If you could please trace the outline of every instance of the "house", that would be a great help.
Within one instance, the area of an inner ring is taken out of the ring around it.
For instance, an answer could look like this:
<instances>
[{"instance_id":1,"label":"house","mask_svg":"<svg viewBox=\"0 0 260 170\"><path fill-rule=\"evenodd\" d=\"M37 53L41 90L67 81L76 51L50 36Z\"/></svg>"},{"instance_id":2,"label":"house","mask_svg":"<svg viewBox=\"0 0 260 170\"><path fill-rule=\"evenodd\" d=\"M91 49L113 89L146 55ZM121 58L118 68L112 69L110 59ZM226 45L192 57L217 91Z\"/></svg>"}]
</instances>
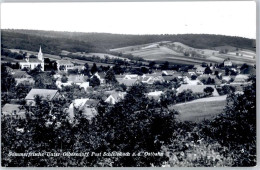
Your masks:
<instances>
[{"instance_id":1,"label":"house","mask_svg":"<svg viewBox=\"0 0 260 170\"><path fill-rule=\"evenodd\" d=\"M35 82L32 77L32 76L29 75L26 71L16 70L14 72L13 70L13 75L12 75L14 78L16 82L16 85L20 84L24 84L29 85L36 83Z\"/></svg>"},{"instance_id":2,"label":"house","mask_svg":"<svg viewBox=\"0 0 260 170\"><path fill-rule=\"evenodd\" d=\"M60 93L59 94L58 90L48 89L31 89L30 91L25 98L27 106L28 105L35 106L35 98L36 96L40 96L42 99L43 100L51 101L58 98L62 97Z\"/></svg>"},{"instance_id":3,"label":"house","mask_svg":"<svg viewBox=\"0 0 260 170\"><path fill-rule=\"evenodd\" d=\"M203 85L203 84L199 79L193 80L192 80L187 77L185 77L183 81L184 81L184 84L193 85Z\"/></svg>"},{"instance_id":4,"label":"house","mask_svg":"<svg viewBox=\"0 0 260 170\"><path fill-rule=\"evenodd\" d=\"M242 84L247 83L248 78L249 80L249 75L246 75L240 74L236 76L234 80L231 84Z\"/></svg>"},{"instance_id":5,"label":"house","mask_svg":"<svg viewBox=\"0 0 260 170\"><path fill-rule=\"evenodd\" d=\"M98 112L97 112L96 108L99 102L97 100L86 98L82 99L77 99L73 100L69 107L68 112L69 117L71 121L73 121L75 116L75 111L76 109L82 113L82 117L83 115L86 119L90 120L97 115Z\"/></svg>"},{"instance_id":6,"label":"house","mask_svg":"<svg viewBox=\"0 0 260 170\"><path fill-rule=\"evenodd\" d=\"M44 71L44 59L43 54L41 50L41 46L40 48L37 56L37 58L31 58L28 56L26 56L24 61L19 62L20 68L22 69L27 68L31 70L36 68L39 64L41 66L41 70Z\"/></svg>"},{"instance_id":7,"label":"house","mask_svg":"<svg viewBox=\"0 0 260 170\"><path fill-rule=\"evenodd\" d=\"M61 81L62 77L58 78L56 81L56 83L57 87L61 89L63 85L64 86L72 86L72 84L75 84L80 86L85 87L84 89L88 87L89 87L89 82L86 83L87 79L87 76L85 76L82 74L78 75L69 75L68 78L67 82L63 82Z\"/></svg>"},{"instance_id":8,"label":"house","mask_svg":"<svg viewBox=\"0 0 260 170\"><path fill-rule=\"evenodd\" d=\"M105 76L106 74L102 72L98 73L97 71L95 74L91 76L91 80L95 75L100 81L100 84L105 84Z\"/></svg>"},{"instance_id":9,"label":"house","mask_svg":"<svg viewBox=\"0 0 260 170\"><path fill-rule=\"evenodd\" d=\"M227 82L229 82L231 80L231 76L222 76L222 81Z\"/></svg>"},{"instance_id":10,"label":"house","mask_svg":"<svg viewBox=\"0 0 260 170\"><path fill-rule=\"evenodd\" d=\"M198 66L196 69L196 73L202 75L200 74L204 74L206 67Z\"/></svg>"},{"instance_id":11,"label":"house","mask_svg":"<svg viewBox=\"0 0 260 170\"><path fill-rule=\"evenodd\" d=\"M4 116L12 116L14 118L25 118L26 116L25 117L26 110L24 109L22 105L12 104L5 104L2 109L1 112L3 117Z\"/></svg>"},{"instance_id":12,"label":"house","mask_svg":"<svg viewBox=\"0 0 260 170\"><path fill-rule=\"evenodd\" d=\"M212 94L214 96L219 96L219 94L216 89L214 85L190 85L182 84L177 90L177 95L181 93L185 90L191 89L190 90L194 93L204 93L204 89L207 87L212 87L214 90Z\"/></svg>"},{"instance_id":13,"label":"house","mask_svg":"<svg viewBox=\"0 0 260 170\"><path fill-rule=\"evenodd\" d=\"M227 67L231 67L232 65L232 63L230 59L226 59L228 60L224 60L224 66Z\"/></svg>"},{"instance_id":14,"label":"house","mask_svg":"<svg viewBox=\"0 0 260 170\"><path fill-rule=\"evenodd\" d=\"M163 79L164 76L151 74L144 74L143 76L139 76L138 79L138 81L143 82L141 83L152 84L157 81L162 82L164 81L164 77Z\"/></svg>"},{"instance_id":15,"label":"house","mask_svg":"<svg viewBox=\"0 0 260 170\"><path fill-rule=\"evenodd\" d=\"M163 70L162 73L162 75L169 76L173 75L175 73L171 70Z\"/></svg>"},{"instance_id":16,"label":"house","mask_svg":"<svg viewBox=\"0 0 260 170\"><path fill-rule=\"evenodd\" d=\"M84 65L80 65L78 66L74 66L73 69L77 69L79 72L85 69L85 66Z\"/></svg>"},{"instance_id":17,"label":"house","mask_svg":"<svg viewBox=\"0 0 260 170\"><path fill-rule=\"evenodd\" d=\"M196 75L196 70L194 69L188 69L188 74L191 75Z\"/></svg>"},{"instance_id":18,"label":"house","mask_svg":"<svg viewBox=\"0 0 260 170\"><path fill-rule=\"evenodd\" d=\"M110 94L106 100L104 101L110 104L114 104L122 100L122 98L123 100L126 94L126 92L115 92L111 94Z\"/></svg>"},{"instance_id":19,"label":"house","mask_svg":"<svg viewBox=\"0 0 260 170\"><path fill-rule=\"evenodd\" d=\"M147 94L147 96L149 99L153 99L159 101L160 97L164 92L162 91L154 91L156 92L151 92Z\"/></svg>"},{"instance_id":20,"label":"house","mask_svg":"<svg viewBox=\"0 0 260 170\"><path fill-rule=\"evenodd\" d=\"M137 79L130 79L118 78L117 80L119 84L123 84L128 87L130 87L139 82Z\"/></svg>"},{"instance_id":21,"label":"house","mask_svg":"<svg viewBox=\"0 0 260 170\"><path fill-rule=\"evenodd\" d=\"M163 78L165 82L169 82L173 81L176 77L174 76L163 76Z\"/></svg>"},{"instance_id":22,"label":"house","mask_svg":"<svg viewBox=\"0 0 260 170\"><path fill-rule=\"evenodd\" d=\"M138 79L139 76L136 74L128 74L124 76L124 79Z\"/></svg>"},{"instance_id":23,"label":"house","mask_svg":"<svg viewBox=\"0 0 260 170\"><path fill-rule=\"evenodd\" d=\"M57 70L60 71L66 71L66 72L70 69L74 69L74 64L70 61L66 59L62 59L62 60L55 61L57 62Z\"/></svg>"}]
</instances>

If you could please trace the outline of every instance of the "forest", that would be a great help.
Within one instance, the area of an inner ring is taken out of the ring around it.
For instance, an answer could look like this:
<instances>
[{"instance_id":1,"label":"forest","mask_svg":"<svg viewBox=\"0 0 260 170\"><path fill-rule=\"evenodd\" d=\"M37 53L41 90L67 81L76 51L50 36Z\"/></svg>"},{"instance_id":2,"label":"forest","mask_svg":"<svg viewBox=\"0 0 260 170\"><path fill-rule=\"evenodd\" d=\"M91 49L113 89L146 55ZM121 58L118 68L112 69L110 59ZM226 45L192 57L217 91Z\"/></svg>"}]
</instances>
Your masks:
<instances>
[{"instance_id":1,"label":"forest","mask_svg":"<svg viewBox=\"0 0 260 170\"><path fill-rule=\"evenodd\" d=\"M90 33L68 32L47 31L31 30L24 30L2 29L2 38L1 47L11 49L22 49L32 51L38 51L40 44L46 53L58 55L64 50L72 52L108 52L109 49L142 44L164 41L180 42L189 46L196 48L204 48L211 49L215 47L228 45L240 48L255 50L253 43L255 41L252 39L220 35L202 34L174 34L152 35L133 35L121 34L99 33Z\"/></svg>"}]
</instances>

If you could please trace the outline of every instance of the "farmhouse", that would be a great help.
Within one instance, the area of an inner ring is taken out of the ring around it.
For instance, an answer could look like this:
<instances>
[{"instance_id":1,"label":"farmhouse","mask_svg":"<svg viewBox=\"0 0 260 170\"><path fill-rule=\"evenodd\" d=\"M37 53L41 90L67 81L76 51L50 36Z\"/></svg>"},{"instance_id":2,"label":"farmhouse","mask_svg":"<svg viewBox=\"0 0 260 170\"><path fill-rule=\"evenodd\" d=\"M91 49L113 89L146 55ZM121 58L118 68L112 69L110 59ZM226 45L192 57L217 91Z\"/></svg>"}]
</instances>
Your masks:
<instances>
[{"instance_id":1,"label":"farmhouse","mask_svg":"<svg viewBox=\"0 0 260 170\"><path fill-rule=\"evenodd\" d=\"M28 105L35 106L35 98L36 96L40 96L42 100L52 101L53 100L61 97L61 94L57 91L59 90L45 89L31 89L30 91L25 98L27 106Z\"/></svg>"},{"instance_id":2,"label":"farmhouse","mask_svg":"<svg viewBox=\"0 0 260 170\"><path fill-rule=\"evenodd\" d=\"M74 84L81 86L81 84L83 88L83 85L85 88L84 89L88 87L89 87L89 82L88 81L88 85L87 87L85 87L87 84L85 83L87 79L87 76L85 76L81 74L82 75L69 75L68 77L68 81L63 83L61 80L61 77L56 80L56 83L57 87L61 89L63 85L64 86L72 86L70 85ZM84 85L82 84L84 83Z\"/></svg>"},{"instance_id":3,"label":"farmhouse","mask_svg":"<svg viewBox=\"0 0 260 170\"><path fill-rule=\"evenodd\" d=\"M196 70L194 69L188 69L188 74L191 75L195 75L196 74Z\"/></svg>"},{"instance_id":4,"label":"farmhouse","mask_svg":"<svg viewBox=\"0 0 260 170\"><path fill-rule=\"evenodd\" d=\"M227 67L231 67L232 65L232 63L230 59L224 61L224 66Z\"/></svg>"},{"instance_id":5,"label":"farmhouse","mask_svg":"<svg viewBox=\"0 0 260 170\"><path fill-rule=\"evenodd\" d=\"M138 82L140 82L136 79L130 79L118 78L117 80L119 84L123 84L128 87L132 86Z\"/></svg>"},{"instance_id":6,"label":"farmhouse","mask_svg":"<svg viewBox=\"0 0 260 170\"><path fill-rule=\"evenodd\" d=\"M73 100L73 101L70 105L68 111L70 120L73 121L75 116L75 109L78 109L76 110L81 111L82 115L83 116L87 119L90 120L97 115L97 113L96 106L98 105L98 101L93 99L86 98L84 99L77 99Z\"/></svg>"},{"instance_id":7,"label":"farmhouse","mask_svg":"<svg viewBox=\"0 0 260 170\"><path fill-rule=\"evenodd\" d=\"M58 71L66 71L66 72L70 69L74 69L74 65L71 61L63 59L64 60L61 60L57 61L57 67Z\"/></svg>"},{"instance_id":8,"label":"farmhouse","mask_svg":"<svg viewBox=\"0 0 260 170\"><path fill-rule=\"evenodd\" d=\"M153 99L159 101L160 97L164 92L162 91L154 91L156 92L151 92L147 94L147 96L149 99Z\"/></svg>"},{"instance_id":9,"label":"farmhouse","mask_svg":"<svg viewBox=\"0 0 260 170\"><path fill-rule=\"evenodd\" d=\"M118 102L123 99L124 99L124 98L126 94L126 92L115 92L113 93L104 101L110 104L114 104Z\"/></svg>"},{"instance_id":10,"label":"farmhouse","mask_svg":"<svg viewBox=\"0 0 260 170\"><path fill-rule=\"evenodd\" d=\"M91 79L95 76L99 79L101 84L104 84L105 82L105 73L100 73L96 72L95 74L91 76Z\"/></svg>"},{"instance_id":11,"label":"farmhouse","mask_svg":"<svg viewBox=\"0 0 260 170\"><path fill-rule=\"evenodd\" d=\"M3 116L12 116L14 118L25 118L25 112L26 112L22 105L12 104L5 104L3 107L1 113L2 111Z\"/></svg>"},{"instance_id":12,"label":"farmhouse","mask_svg":"<svg viewBox=\"0 0 260 170\"><path fill-rule=\"evenodd\" d=\"M125 75L124 79L138 79L139 76L136 74L129 74Z\"/></svg>"},{"instance_id":13,"label":"farmhouse","mask_svg":"<svg viewBox=\"0 0 260 170\"><path fill-rule=\"evenodd\" d=\"M26 71L16 70L14 71L13 72L13 76L16 82L16 85L20 84L24 84L28 85L36 83L35 82L32 77L28 74L27 73Z\"/></svg>"},{"instance_id":14,"label":"farmhouse","mask_svg":"<svg viewBox=\"0 0 260 170\"><path fill-rule=\"evenodd\" d=\"M212 94L214 96L219 96L219 94L216 89L214 85L190 85L182 84L177 90L177 96L180 92L181 93L185 90L191 89L190 90L194 93L204 93L204 89L207 87L212 87L214 90Z\"/></svg>"},{"instance_id":15,"label":"farmhouse","mask_svg":"<svg viewBox=\"0 0 260 170\"><path fill-rule=\"evenodd\" d=\"M198 68L197 66L196 73L199 74L204 74L206 67L199 66Z\"/></svg>"},{"instance_id":16,"label":"farmhouse","mask_svg":"<svg viewBox=\"0 0 260 170\"><path fill-rule=\"evenodd\" d=\"M22 69L26 68L31 69L31 70L35 68L39 65L41 66L41 70L44 71L44 59L43 54L41 50L41 47L40 47L37 58L31 58L31 60L29 56L26 56L24 61L19 62L20 68Z\"/></svg>"},{"instance_id":17,"label":"farmhouse","mask_svg":"<svg viewBox=\"0 0 260 170\"><path fill-rule=\"evenodd\" d=\"M236 76L234 80L231 84L242 84L246 83L249 78L249 76L247 75L240 74Z\"/></svg>"}]
</instances>

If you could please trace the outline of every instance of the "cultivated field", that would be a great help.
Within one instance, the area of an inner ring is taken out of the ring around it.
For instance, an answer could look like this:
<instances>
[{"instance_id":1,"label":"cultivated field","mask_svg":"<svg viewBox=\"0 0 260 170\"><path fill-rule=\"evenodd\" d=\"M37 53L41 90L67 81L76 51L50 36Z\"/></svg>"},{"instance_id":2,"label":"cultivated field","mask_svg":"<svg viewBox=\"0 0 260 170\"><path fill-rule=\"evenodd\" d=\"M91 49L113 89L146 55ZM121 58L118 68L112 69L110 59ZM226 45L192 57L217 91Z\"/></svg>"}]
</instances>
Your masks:
<instances>
[{"instance_id":1,"label":"cultivated field","mask_svg":"<svg viewBox=\"0 0 260 170\"><path fill-rule=\"evenodd\" d=\"M73 53L68 51L62 50L61 55L66 55L71 54L81 56L91 57L94 56L102 58L100 59L105 59L107 57L110 59L119 59L129 61L131 60L124 58L109 54L101 53L93 53L77 52Z\"/></svg>"},{"instance_id":2,"label":"cultivated field","mask_svg":"<svg viewBox=\"0 0 260 170\"><path fill-rule=\"evenodd\" d=\"M182 121L186 121L199 122L207 119L211 119L215 116L223 112L223 110L225 107L226 103L225 96L219 96L221 97L216 97L220 99L211 100L206 98L205 99L204 101L199 99L191 102L183 103L171 106L170 109L173 109L179 112L179 115L177 115L177 119L181 120Z\"/></svg>"},{"instance_id":3,"label":"cultivated field","mask_svg":"<svg viewBox=\"0 0 260 170\"><path fill-rule=\"evenodd\" d=\"M175 42L163 41L165 42L160 42L145 44L114 49L110 49L110 51L120 52L126 54L131 54L137 57L140 57L150 61L168 61L172 63L181 64L199 64L204 62L209 63L222 63L226 59L231 59L234 64L241 65L245 63L252 65L256 64L255 63L255 59L256 53L253 51L243 49L239 49L239 51L236 51L237 47L227 46L223 46L215 47L211 49L200 49L191 47L186 45L179 42ZM192 51L196 53L202 55L199 57L184 56L185 51ZM224 49L228 49L230 51L226 54L220 54L219 51ZM237 56L236 52L238 52L241 54Z\"/></svg>"}]
</instances>

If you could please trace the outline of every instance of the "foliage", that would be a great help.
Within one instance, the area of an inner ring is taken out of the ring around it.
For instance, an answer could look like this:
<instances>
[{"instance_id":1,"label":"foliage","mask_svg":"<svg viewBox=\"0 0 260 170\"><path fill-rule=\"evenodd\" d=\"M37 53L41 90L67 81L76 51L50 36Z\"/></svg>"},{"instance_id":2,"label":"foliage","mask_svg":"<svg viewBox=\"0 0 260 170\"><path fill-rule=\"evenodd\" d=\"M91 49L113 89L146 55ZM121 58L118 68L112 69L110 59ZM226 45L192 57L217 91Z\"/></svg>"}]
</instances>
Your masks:
<instances>
[{"instance_id":1,"label":"foliage","mask_svg":"<svg viewBox=\"0 0 260 170\"><path fill-rule=\"evenodd\" d=\"M91 79L90 77L89 85L93 87L99 86L100 85L100 81L97 76L94 75Z\"/></svg>"},{"instance_id":2,"label":"foliage","mask_svg":"<svg viewBox=\"0 0 260 170\"><path fill-rule=\"evenodd\" d=\"M192 47L205 49L228 44L239 48L243 48L252 49L252 39L219 35L199 34L190 34L168 35L167 34L161 35L128 35L118 34L96 33L87 33L65 32L46 31L30 30L2 30L2 43L4 48L14 49L23 49L33 51L37 51L40 45L45 49L46 53L54 54L59 55L62 50L73 52L101 52L108 51L108 49L135 45L142 44L164 41L180 42L187 45Z\"/></svg>"},{"instance_id":3,"label":"foliage","mask_svg":"<svg viewBox=\"0 0 260 170\"><path fill-rule=\"evenodd\" d=\"M97 65L96 67L96 63L93 63L93 65L90 71L91 71L92 75L94 75L98 70Z\"/></svg>"},{"instance_id":4,"label":"foliage","mask_svg":"<svg viewBox=\"0 0 260 170\"><path fill-rule=\"evenodd\" d=\"M256 160L256 82L255 75L249 79L253 82L251 86L245 87L244 94L236 94L232 93L228 95L227 100L227 105L224 113L220 115L213 121L205 124L204 130L205 134L220 142L223 145L228 147L232 152L232 156L235 162L233 166L255 166Z\"/></svg>"},{"instance_id":5,"label":"foliage","mask_svg":"<svg viewBox=\"0 0 260 170\"><path fill-rule=\"evenodd\" d=\"M197 78L197 76L196 75L192 75L191 78L191 80L196 80Z\"/></svg>"},{"instance_id":6,"label":"foliage","mask_svg":"<svg viewBox=\"0 0 260 170\"><path fill-rule=\"evenodd\" d=\"M212 94L214 91L215 90L211 87L206 87L204 90L204 92L210 95L212 95Z\"/></svg>"},{"instance_id":7,"label":"foliage","mask_svg":"<svg viewBox=\"0 0 260 170\"><path fill-rule=\"evenodd\" d=\"M117 79L116 79L114 71L111 69L107 71L105 76L105 80L107 84L113 84L117 83Z\"/></svg>"},{"instance_id":8,"label":"foliage","mask_svg":"<svg viewBox=\"0 0 260 170\"><path fill-rule=\"evenodd\" d=\"M65 75L64 74L61 78L61 82L64 83L66 83L68 80L67 76Z\"/></svg>"},{"instance_id":9,"label":"foliage","mask_svg":"<svg viewBox=\"0 0 260 170\"><path fill-rule=\"evenodd\" d=\"M2 66L1 69L1 91L4 92L8 92L13 90L16 84L16 82L12 75L8 72L5 66Z\"/></svg>"}]
</instances>

